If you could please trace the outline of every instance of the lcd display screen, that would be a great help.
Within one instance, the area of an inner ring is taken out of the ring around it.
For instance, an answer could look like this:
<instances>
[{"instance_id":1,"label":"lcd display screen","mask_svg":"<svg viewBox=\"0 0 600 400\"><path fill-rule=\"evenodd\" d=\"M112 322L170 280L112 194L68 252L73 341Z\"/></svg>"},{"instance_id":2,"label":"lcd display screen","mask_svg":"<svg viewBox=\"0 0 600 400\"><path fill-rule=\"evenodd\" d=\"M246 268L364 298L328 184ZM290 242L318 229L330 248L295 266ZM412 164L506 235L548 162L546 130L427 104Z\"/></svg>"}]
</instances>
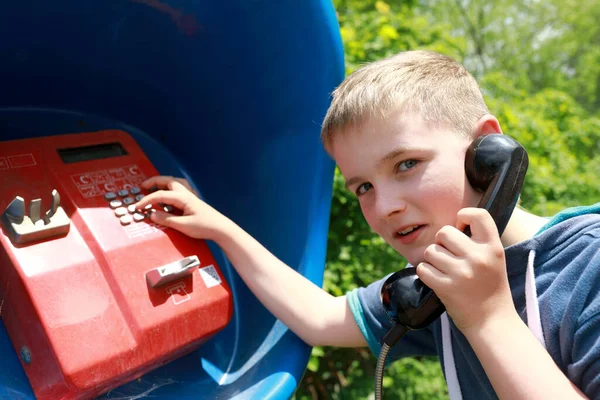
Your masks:
<instances>
[{"instance_id":1,"label":"lcd display screen","mask_svg":"<svg viewBox=\"0 0 600 400\"><path fill-rule=\"evenodd\" d=\"M128 154L124 147L118 142L109 143L87 146L71 148L58 149L59 154L64 163L71 163L116 157Z\"/></svg>"}]
</instances>

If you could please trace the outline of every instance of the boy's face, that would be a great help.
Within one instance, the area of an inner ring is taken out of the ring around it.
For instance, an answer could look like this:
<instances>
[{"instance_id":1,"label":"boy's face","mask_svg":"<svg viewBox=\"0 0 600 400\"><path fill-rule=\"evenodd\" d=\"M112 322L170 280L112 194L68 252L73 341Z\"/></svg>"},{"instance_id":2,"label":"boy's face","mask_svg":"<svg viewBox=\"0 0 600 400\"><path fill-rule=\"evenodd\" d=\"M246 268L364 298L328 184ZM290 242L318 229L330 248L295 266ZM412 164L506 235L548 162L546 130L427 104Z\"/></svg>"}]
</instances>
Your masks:
<instances>
[{"instance_id":1,"label":"boy's face","mask_svg":"<svg viewBox=\"0 0 600 400\"><path fill-rule=\"evenodd\" d=\"M330 149L346 181L348 189L357 195L365 218L374 231L382 237L412 264L416 265L423 260L424 250L432 243L437 232L445 225L455 226L457 212L463 208L476 206L482 195L473 190L467 181L464 167L465 153L472 140L460 136L448 129L428 127L419 116L396 113L385 119L371 119L359 126L348 128L342 135L335 138Z\"/></svg>"}]
</instances>

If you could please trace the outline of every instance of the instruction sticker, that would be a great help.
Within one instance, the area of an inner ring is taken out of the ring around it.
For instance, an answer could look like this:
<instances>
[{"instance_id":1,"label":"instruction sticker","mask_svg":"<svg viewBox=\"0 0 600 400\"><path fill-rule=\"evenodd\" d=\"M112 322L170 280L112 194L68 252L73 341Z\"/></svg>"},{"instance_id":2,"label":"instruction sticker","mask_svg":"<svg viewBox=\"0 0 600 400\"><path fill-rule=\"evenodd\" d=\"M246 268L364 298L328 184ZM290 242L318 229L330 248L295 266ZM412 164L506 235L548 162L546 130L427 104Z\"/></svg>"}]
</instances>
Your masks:
<instances>
[{"instance_id":1,"label":"instruction sticker","mask_svg":"<svg viewBox=\"0 0 600 400\"><path fill-rule=\"evenodd\" d=\"M214 266L212 265L206 266L208 267L199 268L199 272L204 282L208 288L221 284L221 280Z\"/></svg>"},{"instance_id":2,"label":"instruction sticker","mask_svg":"<svg viewBox=\"0 0 600 400\"><path fill-rule=\"evenodd\" d=\"M135 164L120 168L115 168L103 170L98 170L71 175L71 179L77 187L84 198L100 196L107 192L115 192L121 189L125 189L130 190L131 188L140 184L146 179L145 175L140 171L139 167ZM23 165L28 162L24 157L21 161ZM1 159L0 161L0 169L2 169Z\"/></svg>"}]
</instances>

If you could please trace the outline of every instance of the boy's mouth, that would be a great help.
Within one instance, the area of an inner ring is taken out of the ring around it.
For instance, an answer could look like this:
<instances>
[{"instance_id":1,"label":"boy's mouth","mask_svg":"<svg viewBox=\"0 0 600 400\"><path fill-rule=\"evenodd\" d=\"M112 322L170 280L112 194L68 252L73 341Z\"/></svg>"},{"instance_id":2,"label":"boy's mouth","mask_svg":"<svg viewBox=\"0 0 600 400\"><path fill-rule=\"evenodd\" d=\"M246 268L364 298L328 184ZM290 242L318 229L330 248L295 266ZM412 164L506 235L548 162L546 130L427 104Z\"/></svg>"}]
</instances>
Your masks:
<instances>
[{"instance_id":1,"label":"boy's mouth","mask_svg":"<svg viewBox=\"0 0 600 400\"><path fill-rule=\"evenodd\" d=\"M415 225L408 227L400 231L395 232L394 236L398 239L404 244L406 244L410 242L416 238L424 226L425 225Z\"/></svg>"}]
</instances>

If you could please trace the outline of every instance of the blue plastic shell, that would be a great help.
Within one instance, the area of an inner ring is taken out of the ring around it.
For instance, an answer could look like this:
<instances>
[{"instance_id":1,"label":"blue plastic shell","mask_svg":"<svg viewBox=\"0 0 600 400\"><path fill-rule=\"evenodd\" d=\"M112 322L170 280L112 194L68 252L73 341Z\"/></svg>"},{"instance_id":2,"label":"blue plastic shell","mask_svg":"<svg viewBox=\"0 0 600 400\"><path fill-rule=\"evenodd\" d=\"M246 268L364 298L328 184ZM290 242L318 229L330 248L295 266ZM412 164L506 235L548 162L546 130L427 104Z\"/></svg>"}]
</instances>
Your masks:
<instances>
[{"instance_id":1,"label":"blue plastic shell","mask_svg":"<svg viewBox=\"0 0 600 400\"><path fill-rule=\"evenodd\" d=\"M190 177L202 197L249 232L277 256L316 284L322 284L334 165L323 150L319 138L320 126L330 101L330 94L344 76L343 51L333 4L326 0L248 0L244 1L148 0L56 1L24 0L0 3L0 141L30 137L118 128L131 132L161 173ZM214 243L209 244L223 269L234 292L234 317L228 326L198 350L102 396L111 399L161 398L288 399L302 378L311 350L258 302ZM32 390L4 328L0 322L0 398L34 399Z\"/></svg>"}]
</instances>

